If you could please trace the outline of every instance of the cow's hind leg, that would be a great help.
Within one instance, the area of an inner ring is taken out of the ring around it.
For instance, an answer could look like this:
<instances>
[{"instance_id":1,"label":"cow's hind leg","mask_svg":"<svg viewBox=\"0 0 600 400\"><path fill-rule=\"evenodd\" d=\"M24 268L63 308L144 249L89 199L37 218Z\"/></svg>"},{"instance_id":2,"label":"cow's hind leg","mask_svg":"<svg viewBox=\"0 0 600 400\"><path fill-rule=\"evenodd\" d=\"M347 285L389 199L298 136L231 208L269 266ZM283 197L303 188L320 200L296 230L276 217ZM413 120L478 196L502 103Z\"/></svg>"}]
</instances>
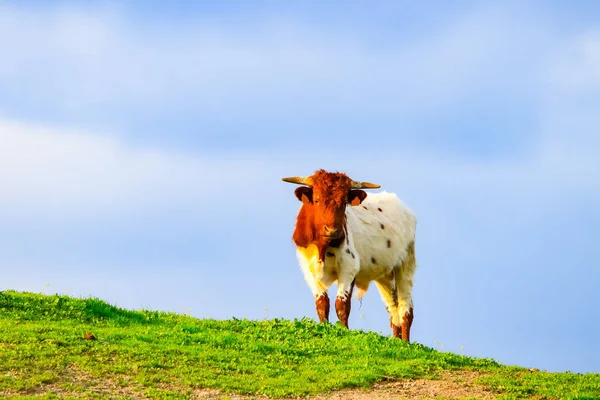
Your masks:
<instances>
[{"instance_id":1,"label":"cow's hind leg","mask_svg":"<svg viewBox=\"0 0 600 400\"><path fill-rule=\"evenodd\" d=\"M402 331L402 339L410 343L410 332L414 316L413 309L412 293L413 285L413 280L417 265L415 255L415 247L414 242L411 242L407 249L407 256L401 265L395 268L395 278L398 300L398 316L401 321Z\"/></svg>"},{"instance_id":2,"label":"cow's hind leg","mask_svg":"<svg viewBox=\"0 0 600 400\"><path fill-rule=\"evenodd\" d=\"M376 286L381 296L381 298L386 307L386 309L389 313L390 317L390 326L393 332L394 337L401 337L401 321L398 312L398 304L396 286L394 275L394 271L390 275L375 281Z\"/></svg>"}]
</instances>

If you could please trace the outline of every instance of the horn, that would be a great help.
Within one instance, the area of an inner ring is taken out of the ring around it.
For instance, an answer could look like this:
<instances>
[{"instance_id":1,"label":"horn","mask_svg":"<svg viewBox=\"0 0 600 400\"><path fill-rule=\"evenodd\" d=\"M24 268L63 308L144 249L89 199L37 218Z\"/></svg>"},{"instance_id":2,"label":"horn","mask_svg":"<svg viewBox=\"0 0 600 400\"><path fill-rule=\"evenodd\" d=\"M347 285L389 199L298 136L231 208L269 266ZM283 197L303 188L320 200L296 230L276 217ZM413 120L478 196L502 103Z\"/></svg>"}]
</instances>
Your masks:
<instances>
[{"instance_id":1,"label":"horn","mask_svg":"<svg viewBox=\"0 0 600 400\"><path fill-rule=\"evenodd\" d=\"M352 180L352 187L355 189L373 189L380 188L380 185L367 182L360 182Z\"/></svg>"},{"instance_id":2,"label":"horn","mask_svg":"<svg viewBox=\"0 0 600 400\"><path fill-rule=\"evenodd\" d=\"M309 177L289 177L285 178L282 178L283 181L300 185L305 185L310 186L311 184Z\"/></svg>"}]
</instances>

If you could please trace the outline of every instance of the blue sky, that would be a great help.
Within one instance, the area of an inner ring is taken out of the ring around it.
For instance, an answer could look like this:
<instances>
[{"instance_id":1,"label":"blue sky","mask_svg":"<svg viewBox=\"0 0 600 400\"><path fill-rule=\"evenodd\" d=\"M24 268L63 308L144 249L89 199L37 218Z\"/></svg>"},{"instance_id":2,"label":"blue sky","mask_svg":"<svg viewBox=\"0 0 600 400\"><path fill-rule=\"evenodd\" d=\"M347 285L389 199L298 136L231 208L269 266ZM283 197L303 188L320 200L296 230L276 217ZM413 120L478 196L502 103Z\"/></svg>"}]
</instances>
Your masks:
<instances>
[{"instance_id":1,"label":"blue sky","mask_svg":"<svg viewBox=\"0 0 600 400\"><path fill-rule=\"evenodd\" d=\"M0 11L0 288L99 297L123 307L189 312L200 318L316 318L313 301L296 261L291 235L298 203L283 176L309 174L320 168L344 171L356 179L375 182L398 194L418 215L414 340L432 347L551 371L600 372L600 344L597 340L600 275L597 271L600 186L600 45L599 6L592 2L462 2L382 2L375 6L362 2L171 2L163 4L144 2L4 2ZM351 315L350 326L390 334L385 310L374 285Z\"/></svg>"}]
</instances>

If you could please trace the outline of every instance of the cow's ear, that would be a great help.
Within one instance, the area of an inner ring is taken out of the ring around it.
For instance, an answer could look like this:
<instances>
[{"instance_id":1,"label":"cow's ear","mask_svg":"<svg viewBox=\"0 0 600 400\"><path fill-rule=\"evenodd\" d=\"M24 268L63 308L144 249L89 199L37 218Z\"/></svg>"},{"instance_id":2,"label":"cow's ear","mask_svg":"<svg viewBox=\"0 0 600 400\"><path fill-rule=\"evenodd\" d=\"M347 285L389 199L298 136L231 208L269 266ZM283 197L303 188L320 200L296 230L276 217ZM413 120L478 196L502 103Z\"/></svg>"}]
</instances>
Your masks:
<instances>
[{"instance_id":1,"label":"cow's ear","mask_svg":"<svg viewBox=\"0 0 600 400\"><path fill-rule=\"evenodd\" d=\"M312 193L313 193L311 188L304 186L300 186L295 190L295 194L299 201L300 200L302 203L307 204L312 203Z\"/></svg>"},{"instance_id":2,"label":"cow's ear","mask_svg":"<svg viewBox=\"0 0 600 400\"><path fill-rule=\"evenodd\" d=\"M367 193L362 190L354 189L349 191L348 196L348 202L353 206L357 206L361 204L367 196Z\"/></svg>"}]
</instances>

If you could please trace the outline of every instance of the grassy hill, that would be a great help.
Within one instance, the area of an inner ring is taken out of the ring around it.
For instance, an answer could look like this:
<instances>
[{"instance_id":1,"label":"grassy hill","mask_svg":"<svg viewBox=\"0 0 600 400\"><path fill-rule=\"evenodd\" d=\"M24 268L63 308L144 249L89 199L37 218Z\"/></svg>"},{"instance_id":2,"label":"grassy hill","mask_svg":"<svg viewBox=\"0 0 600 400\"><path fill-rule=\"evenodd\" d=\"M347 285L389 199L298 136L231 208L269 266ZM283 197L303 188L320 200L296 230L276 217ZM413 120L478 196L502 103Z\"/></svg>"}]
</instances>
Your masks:
<instances>
[{"instance_id":1,"label":"grassy hill","mask_svg":"<svg viewBox=\"0 0 600 400\"><path fill-rule=\"evenodd\" d=\"M493 398L576 398L583 399L600 398L600 374L550 373L500 365L494 361L440 352L419 344L407 344L397 339L372 333L349 331L337 325L323 325L308 319L291 321L275 319L266 321L230 320L202 320L183 315L150 311L130 311L115 307L95 298L79 299L64 296L0 291L0 397L8 398L202 398L205 389L218 389L221 396L294 397L322 394L341 389L352 389L359 394L380 382L438 382L445 379L462 379L460 373L473 377L468 383ZM94 338L85 338L87 332L93 333Z\"/></svg>"}]
</instances>

